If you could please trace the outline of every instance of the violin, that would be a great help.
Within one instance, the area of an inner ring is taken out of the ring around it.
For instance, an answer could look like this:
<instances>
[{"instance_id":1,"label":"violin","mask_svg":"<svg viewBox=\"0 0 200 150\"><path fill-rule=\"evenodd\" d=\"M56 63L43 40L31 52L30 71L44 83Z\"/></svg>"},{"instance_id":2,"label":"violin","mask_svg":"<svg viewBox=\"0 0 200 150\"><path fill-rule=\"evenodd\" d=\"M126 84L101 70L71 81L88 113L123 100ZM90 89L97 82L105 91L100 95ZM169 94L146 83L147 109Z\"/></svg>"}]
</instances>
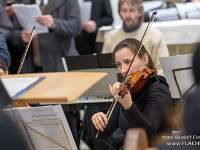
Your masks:
<instances>
[{"instance_id":1,"label":"violin","mask_svg":"<svg viewBox=\"0 0 200 150\"><path fill-rule=\"evenodd\" d=\"M124 97L129 91L132 96L140 91L145 85L149 79L151 75L152 76L154 72L154 71L147 67L146 69L142 71L138 71L133 75L131 75L127 76L127 77L122 84L118 93L119 96L121 96L121 98L125 98Z\"/></svg>"},{"instance_id":2,"label":"violin","mask_svg":"<svg viewBox=\"0 0 200 150\"><path fill-rule=\"evenodd\" d=\"M18 69L17 74L20 74L22 68L26 55L28 51L28 49L30 45L34 32L34 31L36 27L34 26L32 30L31 35L29 41L26 46L26 48L24 52L23 56ZM32 107L27 103L10 103L12 104L8 104L6 108L6 109L18 107Z\"/></svg>"},{"instance_id":3,"label":"violin","mask_svg":"<svg viewBox=\"0 0 200 150\"><path fill-rule=\"evenodd\" d=\"M128 77L128 74L133 63L140 50L141 49L143 40L150 27L152 22L155 20L155 15L156 17L157 12L153 12L153 13L148 24L146 29L138 46L136 50L136 52L131 62L124 78L120 87L118 94L123 99L126 94L128 94L128 92L130 92L132 96L141 90L145 85L151 76L153 75L154 71L147 67L147 68L142 71L138 71L133 75L129 75ZM107 116L109 122L109 120L111 115L117 102L118 101L114 99L110 107L107 112L106 116ZM100 133L100 129L95 136L97 138L99 133Z\"/></svg>"},{"instance_id":4,"label":"violin","mask_svg":"<svg viewBox=\"0 0 200 150\"><path fill-rule=\"evenodd\" d=\"M19 107L26 107L30 108L31 106L27 103L10 103L12 104L8 104L6 107L6 109L14 108Z\"/></svg>"}]
</instances>

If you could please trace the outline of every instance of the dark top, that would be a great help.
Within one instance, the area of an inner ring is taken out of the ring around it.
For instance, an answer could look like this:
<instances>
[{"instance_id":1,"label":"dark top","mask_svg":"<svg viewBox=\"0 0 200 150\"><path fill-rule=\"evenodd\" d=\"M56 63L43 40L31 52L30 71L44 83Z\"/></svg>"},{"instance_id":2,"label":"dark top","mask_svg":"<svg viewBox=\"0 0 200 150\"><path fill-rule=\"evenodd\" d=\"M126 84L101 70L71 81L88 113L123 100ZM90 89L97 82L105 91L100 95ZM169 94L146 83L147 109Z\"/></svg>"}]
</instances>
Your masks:
<instances>
[{"instance_id":1,"label":"dark top","mask_svg":"<svg viewBox=\"0 0 200 150\"><path fill-rule=\"evenodd\" d=\"M200 87L198 84L196 88L194 91L193 91L187 94L186 95L184 98L184 108L183 118L183 129L184 129L180 135L178 136L181 138L177 139L173 138L172 140L169 139L168 141L159 146L159 150L189 150L187 149L195 150L199 150L200 148L200 138L199 140L200 132L200 127L199 129L200 123L200 119L198 114L200 114L200 104L199 99L200 101L200 95L199 90L200 92ZM184 140L184 136L188 138L186 138ZM170 143L171 145L168 144ZM171 144L173 143L174 145Z\"/></svg>"},{"instance_id":2,"label":"dark top","mask_svg":"<svg viewBox=\"0 0 200 150\"><path fill-rule=\"evenodd\" d=\"M6 39L8 38L10 31L12 27L12 23L3 7L2 7L0 3L0 31L2 32Z\"/></svg>"},{"instance_id":3,"label":"dark top","mask_svg":"<svg viewBox=\"0 0 200 150\"><path fill-rule=\"evenodd\" d=\"M7 44L4 36L1 32L0 30L0 59L1 57L4 61L7 67L9 67L11 63L11 57L7 47Z\"/></svg>"},{"instance_id":4,"label":"dark top","mask_svg":"<svg viewBox=\"0 0 200 150\"><path fill-rule=\"evenodd\" d=\"M87 1L92 1L92 5L91 20L95 21L97 25L97 29L100 28L99 27L111 25L113 21L112 12L109 0L84 0ZM78 50L80 54L92 54L94 53L95 45L94 47L97 31L97 30L94 33L88 33L82 30L81 34L76 38L76 44L77 50Z\"/></svg>"},{"instance_id":5,"label":"dark top","mask_svg":"<svg viewBox=\"0 0 200 150\"><path fill-rule=\"evenodd\" d=\"M171 124L168 119L169 116L171 111L170 111L172 104L172 100L171 95L168 88L168 84L166 82L165 78L160 76L156 76L150 78L143 89L137 94L133 100L133 103L130 109L126 110L122 106L118 101L114 109L107 126L103 133L99 134L97 139L100 140L107 139L105 138L109 137L119 126L124 135L128 129L132 127L141 127L145 129L147 133L150 144L154 138L155 139L155 135L156 135L162 134L160 135L167 134L167 135L171 134L172 129ZM92 124L94 131L95 136L97 131L94 126Z\"/></svg>"},{"instance_id":6,"label":"dark top","mask_svg":"<svg viewBox=\"0 0 200 150\"><path fill-rule=\"evenodd\" d=\"M27 143L26 143L24 138L20 130L16 124L9 116L4 113L3 113L2 109L6 107L8 104L12 102L12 101L3 85L1 81L0 82L0 95L1 99L0 104L0 141L0 150L28 150Z\"/></svg>"},{"instance_id":7,"label":"dark top","mask_svg":"<svg viewBox=\"0 0 200 150\"><path fill-rule=\"evenodd\" d=\"M193 91L188 93L184 98L184 110L183 117L184 133L187 135L196 135L200 136L200 130L199 128L200 124L200 120L199 115L196 114L200 114L200 86L198 83Z\"/></svg>"},{"instance_id":8,"label":"dark top","mask_svg":"<svg viewBox=\"0 0 200 150\"><path fill-rule=\"evenodd\" d=\"M200 44L199 44L194 54L193 59L193 64L192 62L193 70L193 74L195 79L195 83L198 84L200 84L200 68L199 67L200 61L199 57L200 59Z\"/></svg>"}]
</instances>

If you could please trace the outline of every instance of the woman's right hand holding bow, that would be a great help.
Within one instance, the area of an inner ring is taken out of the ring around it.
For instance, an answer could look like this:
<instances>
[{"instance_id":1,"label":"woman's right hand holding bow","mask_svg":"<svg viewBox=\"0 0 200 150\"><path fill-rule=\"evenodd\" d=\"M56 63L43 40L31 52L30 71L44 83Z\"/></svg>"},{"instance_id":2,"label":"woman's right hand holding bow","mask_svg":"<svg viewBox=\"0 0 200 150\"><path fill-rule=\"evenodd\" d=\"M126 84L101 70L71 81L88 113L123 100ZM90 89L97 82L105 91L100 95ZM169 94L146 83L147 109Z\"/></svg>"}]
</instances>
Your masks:
<instances>
[{"instance_id":1,"label":"woman's right hand holding bow","mask_svg":"<svg viewBox=\"0 0 200 150\"><path fill-rule=\"evenodd\" d=\"M102 112L97 112L99 113L95 113L92 117L91 119L94 125L97 130L102 131L106 128L106 126L108 123L108 119L106 115L107 114L105 114Z\"/></svg>"}]
</instances>

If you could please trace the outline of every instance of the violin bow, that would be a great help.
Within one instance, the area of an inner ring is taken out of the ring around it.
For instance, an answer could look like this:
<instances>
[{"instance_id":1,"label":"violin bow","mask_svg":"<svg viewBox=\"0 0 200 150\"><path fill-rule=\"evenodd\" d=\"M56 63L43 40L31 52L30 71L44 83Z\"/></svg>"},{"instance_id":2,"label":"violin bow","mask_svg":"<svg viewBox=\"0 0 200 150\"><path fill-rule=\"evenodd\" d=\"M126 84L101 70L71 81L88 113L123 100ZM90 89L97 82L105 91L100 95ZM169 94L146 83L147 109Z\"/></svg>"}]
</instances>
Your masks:
<instances>
[{"instance_id":1,"label":"violin bow","mask_svg":"<svg viewBox=\"0 0 200 150\"><path fill-rule=\"evenodd\" d=\"M144 33L140 42L140 43L137 48L136 53L133 58L126 74L124 78L123 79L122 83L123 83L125 79L126 79L131 67L133 62L135 58L138 54L142 46L142 43L145 37L145 36L149 30L151 26L155 19L157 12L153 12L153 13L149 21ZM114 99L111 104L108 110L106 115L108 119L109 122L109 120L111 115L117 102L118 101ZM100 131L99 129L95 137L97 138L100 132Z\"/></svg>"},{"instance_id":2,"label":"violin bow","mask_svg":"<svg viewBox=\"0 0 200 150\"><path fill-rule=\"evenodd\" d=\"M127 77L131 67L136 57L140 51L142 46L142 43L151 26L155 19L157 12L153 12L153 13L149 21L144 33L140 42L137 48L136 53L133 58L130 64L127 72L126 73L124 78L123 79L122 84Z\"/></svg>"},{"instance_id":3,"label":"violin bow","mask_svg":"<svg viewBox=\"0 0 200 150\"><path fill-rule=\"evenodd\" d=\"M22 60L21 59L20 65L18 69L17 74L20 74L22 68L26 55L28 51L28 49L32 40L32 39L34 32L34 31L36 27L34 26L32 30L31 35L29 39L29 42L27 43L26 48L23 55Z\"/></svg>"}]
</instances>

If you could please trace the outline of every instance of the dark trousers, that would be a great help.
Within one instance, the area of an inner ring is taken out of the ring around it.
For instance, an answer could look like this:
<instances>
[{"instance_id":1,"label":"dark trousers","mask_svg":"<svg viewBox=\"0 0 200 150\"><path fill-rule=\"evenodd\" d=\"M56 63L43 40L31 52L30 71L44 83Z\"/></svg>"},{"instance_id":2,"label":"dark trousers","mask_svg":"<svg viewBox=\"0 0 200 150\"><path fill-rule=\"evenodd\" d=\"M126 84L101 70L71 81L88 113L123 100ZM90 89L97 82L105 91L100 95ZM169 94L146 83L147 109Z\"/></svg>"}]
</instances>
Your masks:
<instances>
[{"instance_id":1,"label":"dark trousers","mask_svg":"<svg viewBox=\"0 0 200 150\"><path fill-rule=\"evenodd\" d=\"M91 110L85 110L85 113L83 123L83 133L82 138L85 143L93 150L122 150L120 149L123 144L124 137L118 134L120 132L121 134L121 130L118 130L113 133L109 138L103 141L97 142L95 137L94 136L92 132L91 121L91 116L94 112L98 112L103 110L89 109ZM104 112L108 111L106 110L102 111ZM117 136L112 136L115 135L116 135L117 133Z\"/></svg>"},{"instance_id":2,"label":"dark trousers","mask_svg":"<svg viewBox=\"0 0 200 150\"><path fill-rule=\"evenodd\" d=\"M81 121L80 120L80 116L79 111L66 111L68 112L64 112L66 117L71 131L75 142L78 149L79 149L80 141L80 125Z\"/></svg>"}]
</instances>

